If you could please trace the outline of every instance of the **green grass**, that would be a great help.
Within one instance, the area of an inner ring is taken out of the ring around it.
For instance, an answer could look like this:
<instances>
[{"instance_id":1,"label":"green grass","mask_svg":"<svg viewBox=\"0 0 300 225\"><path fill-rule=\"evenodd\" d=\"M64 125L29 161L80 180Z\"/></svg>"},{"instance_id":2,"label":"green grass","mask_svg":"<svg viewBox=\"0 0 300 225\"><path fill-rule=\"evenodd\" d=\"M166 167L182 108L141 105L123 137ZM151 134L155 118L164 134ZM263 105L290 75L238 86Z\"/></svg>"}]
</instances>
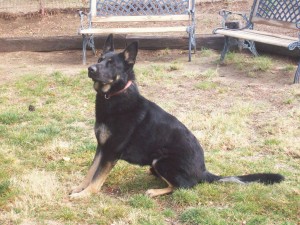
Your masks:
<instances>
[{"instance_id":1,"label":"green grass","mask_svg":"<svg viewBox=\"0 0 300 225\"><path fill-rule=\"evenodd\" d=\"M213 50L205 48L202 47L200 51L201 56L206 57L210 57L214 55L215 53Z\"/></svg>"},{"instance_id":2,"label":"green grass","mask_svg":"<svg viewBox=\"0 0 300 225\"><path fill-rule=\"evenodd\" d=\"M283 71L288 72L294 72L296 69L297 68L293 65L287 64L289 65L286 65L283 69Z\"/></svg>"},{"instance_id":3,"label":"green grass","mask_svg":"<svg viewBox=\"0 0 300 225\"><path fill-rule=\"evenodd\" d=\"M134 207L135 208L141 208L150 209L154 208L155 205L154 200L142 194L138 194L140 195L136 195L132 196L130 200L129 201L130 206Z\"/></svg>"},{"instance_id":4,"label":"green grass","mask_svg":"<svg viewBox=\"0 0 300 225\"><path fill-rule=\"evenodd\" d=\"M13 200L17 193L17 188L13 188L10 178L12 175L14 171L15 167L15 160L12 158L7 157L6 155L1 152L0 153L0 206L1 208L5 208L6 204Z\"/></svg>"},{"instance_id":5,"label":"green grass","mask_svg":"<svg viewBox=\"0 0 300 225\"><path fill-rule=\"evenodd\" d=\"M300 113L299 106L300 96L298 87L278 83L275 89L273 83L264 83L261 88L251 88L234 76L229 77L233 73L243 76L241 72L257 71L263 76L270 72L270 58L256 61L251 57L244 59L234 53L229 54L227 69L231 72L220 79L218 74L224 74L223 67L216 68L215 62L220 56L211 50L202 49L201 54L194 56L192 63L185 63L186 58L164 63L159 59L150 63L136 63L136 73L142 94L167 110L185 124L194 134L205 150L206 166L213 173L227 175L266 172L279 172L286 176L285 182L271 186L256 184L245 185L212 183L199 184L190 189L178 189L172 194L152 199L145 195L146 190L152 188L163 188L167 184L148 173L148 167L139 167L120 160L110 174L101 191L86 199L70 201L67 195L71 188L80 183L92 161L96 146L96 140L93 133L95 92L85 70L76 70L71 76L60 71L42 74L38 71L30 71L14 80L1 83L0 88L0 224L83 224L214 224L297 224L299 205L299 161L300 153L299 132ZM283 61L282 68L289 68L289 64ZM35 111L28 111L29 105L34 105ZM172 54L170 50L165 50L163 54ZM279 75L283 70L274 70Z\"/></svg>"},{"instance_id":6,"label":"green grass","mask_svg":"<svg viewBox=\"0 0 300 225\"><path fill-rule=\"evenodd\" d=\"M269 72L274 68L274 64L273 61L274 61L271 57L267 56L262 56L254 57L248 54L244 54L232 52L229 52L226 56L224 61L228 64L232 64L237 68L240 70L245 72L249 77L256 78L264 73ZM286 71L290 71L292 66L288 65L285 68Z\"/></svg>"},{"instance_id":7,"label":"green grass","mask_svg":"<svg viewBox=\"0 0 300 225\"><path fill-rule=\"evenodd\" d=\"M194 86L199 89L204 90L216 89L217 85L218 87L217 83L210 81L203 81L198 83Z\"/></svg>"}]
</instances>

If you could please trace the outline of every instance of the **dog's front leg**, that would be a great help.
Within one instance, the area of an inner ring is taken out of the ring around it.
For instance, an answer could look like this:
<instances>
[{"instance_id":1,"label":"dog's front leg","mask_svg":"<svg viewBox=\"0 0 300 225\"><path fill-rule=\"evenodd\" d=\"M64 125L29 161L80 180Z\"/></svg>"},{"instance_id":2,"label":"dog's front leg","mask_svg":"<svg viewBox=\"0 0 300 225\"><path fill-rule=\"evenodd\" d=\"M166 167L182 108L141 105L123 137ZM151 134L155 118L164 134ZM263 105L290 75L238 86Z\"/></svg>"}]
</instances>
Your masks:
<instances>
[{"instance_id":1,"label":"dog's front leg","mask_svg":"<svg viewBox=\"0 0 300 225\"><path fill-rule=\"evenodd\" d=\"M99 166L101 158L101 148L99 147L98 146L92 163L92 164L89 169L87 174L84 179L81 183L81 184L73 188L72 189L71 194L78 193L85 189L91 182L94 175L96 171Z\"/></svg>"},{"instance_id":2,"label":"dog's front leg","mask_svg":"<svg viewBox=\"0 0 300 225\"><path fill-rule=\"evenodd\" d=\"M83 190L79 192L72 192L71 196L70 194L71 199L78 198L87 197L93 193L94 193L98 192L101 188L107 177L109 173L114 166L116 162L116 161L107 160L103 157L100 157L100 162L98 165L98 166L94 172L94 174L92 177L90 182L87 187ZM93 163L92 167L94 165Z\"/></svg>"}]
</instances>

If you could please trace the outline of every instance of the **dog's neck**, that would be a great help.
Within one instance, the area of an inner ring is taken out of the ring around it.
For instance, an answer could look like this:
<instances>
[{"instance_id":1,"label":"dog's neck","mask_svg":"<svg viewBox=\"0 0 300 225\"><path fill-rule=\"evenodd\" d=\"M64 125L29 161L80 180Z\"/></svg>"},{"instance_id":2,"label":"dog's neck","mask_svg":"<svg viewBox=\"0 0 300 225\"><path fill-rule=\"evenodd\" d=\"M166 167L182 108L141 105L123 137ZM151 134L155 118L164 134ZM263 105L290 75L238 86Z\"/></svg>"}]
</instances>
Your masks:
<instances>
[{"instance_id":1,"label":"dog's neck","mask_svg":"<svg viewBox=\"0 0 300 225\"><path fill-rule=\"evenodd\" d=\"M141 98L138 90L137 85L135 85L134 81L129 82L128 86L128 88L126 84L121 90L119 89L113 89L115 90L110 92L110 99L106 99L104 93L98 92L97 91L96 98L96 104L95 108L96 112L96 121L102 123L105 118L109 117L113 114L117 113L122 114L122 113L131 112L138 104L139 106L139 99ZM116 95L112 96L111 95L115 93L117 93ZM106 94L108 98L108 91Z\"/></svg>"},{"instance_id":2,"label":"dog's neck","mask_svg":"<svg viewBox=\"0 0 300 225\"><path fill-rule=\"evenodd\" d=\"M133 81L131 80L129 80L123 89L120 90L112 93L108 93L104 94L105 99L107 99L107 100L111 98L113 96L114 96L124 93L133 83Z\"/></svg>"}]
</instances>

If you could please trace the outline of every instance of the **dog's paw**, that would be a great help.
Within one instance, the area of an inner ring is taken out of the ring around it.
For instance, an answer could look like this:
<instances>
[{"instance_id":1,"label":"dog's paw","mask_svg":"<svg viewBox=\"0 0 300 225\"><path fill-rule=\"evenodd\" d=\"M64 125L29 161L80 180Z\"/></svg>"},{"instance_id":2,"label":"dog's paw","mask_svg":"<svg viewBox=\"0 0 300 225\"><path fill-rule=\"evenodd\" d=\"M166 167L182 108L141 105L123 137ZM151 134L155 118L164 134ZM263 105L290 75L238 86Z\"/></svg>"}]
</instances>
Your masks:
<instances>
[{"instance_id":1,"label":"dog's paw","mask_svg":"<svg viewBox=\"0 0 300 225\"><path fill-rule=\"evenodd\" d=\"M71 195L72 194L78 193L84 190L84 186L83 188L80 184L80 186L72 187L72 188L69 194Z\"/></svg>"},{"instance_id":2,"label":"dog's paw","mask_svg":"<svg viewBox=\"0 0 300 225\"><path fill-rule=\"evenodd\" d=\"M149 189L146 191L146 195L150 197L154 197L158 196L172 193L174 189L172 186L169 186L169 187L161 189Z\"/></svg>"},{"instance_id":3,"label":"dog's paw","mask_svg":"<svg viewBox=\"0 0 300 225\"><path fill-rule=\"evenodd\" d=\"M83 190L79 192L72 192L69 196L71 200L85 198L89 197L92 193L86 189Z\"/></svg>"},{"instance_id":4,"label":"dog's paw","mask_svg":"<svg viewBox=\"0 0 300 225\"><path fill-rule=\"evenodd\" d=\"M152 198L157 196L156 189L148 189L145 194L149 197L151 197Z\"/></svg>"}]
</instances>

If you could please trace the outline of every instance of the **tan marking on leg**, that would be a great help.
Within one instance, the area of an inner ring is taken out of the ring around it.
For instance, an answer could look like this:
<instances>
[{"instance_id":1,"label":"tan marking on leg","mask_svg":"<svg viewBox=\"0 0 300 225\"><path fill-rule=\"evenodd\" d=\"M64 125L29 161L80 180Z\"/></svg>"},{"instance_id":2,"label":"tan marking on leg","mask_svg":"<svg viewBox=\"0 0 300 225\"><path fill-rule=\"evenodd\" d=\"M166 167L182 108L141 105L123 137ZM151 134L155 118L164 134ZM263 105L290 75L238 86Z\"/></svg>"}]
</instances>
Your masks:
<instances>
[{"instance_id":1,"label":"tan marking on leg","mask_svg":"<svg viewBox=\"0 0 300 225\"><path fill-rule=\"evenodd\" d=\"M100 155L95 156L95 157L92 164L89 169L87 174L84 179L81 183L81 184L76 187L72 189L72 194L80 192L86 188L90 183L99 165L101 157L101 153L98 154Z\"/></svg>"},{"instance_id":2,"label":"tan marking on leg","mask_svg":"<svg viewBox=\"0 0 300 225\"><path fill-rule=\"evenodd\" d=\"M88 188L90 187L93 193L98 192L101 188L103 184L108 176L113 167L114 167L115 163L109 162L102 168L102 169L97 177L91 183Z\"/></svg>"},{"instance_id":3,"label":"tan marking on leg","mask_svg":"<svg viewBox=\"0 0 300 225\"><path fill-rule=\"evenodd\" d=\"M150 197L154 197L162 195L168 194L172 192L173 192L174 188L175 187L166 187L168 188L158 189L150 189L146 191L146 195L148 195Z\"/></svg>"},{"instance_id":4,"label":"tan marking on leg","mask_svg":"<svg viewBox=\"0 0 300 225\"><path fill-rule=\"evenodd\" d=\"M97 177L82 191L78 193L71 194L70 197L72 199L80 198L84 198L89 196L93 193L94 193L98 192L101 188L106 179L109 174L109 173L114 166L116 164L109 162L108 162L101 170Z\"/></svg>"},{"instance_id":5,"label":"tan marking on leg","mask_svg":"<svg viewBox=\"0 0 300 225\"><path fill-rule=\"evenodd\" d=\"M156 164L158 160L156 159L154 159L152 163L152 167L156 172L160 178L168 184L168 187L167 188L159 189L150 189L146 191L146 195L148 195L150 197L154 197L162 195L168 194L172 192L173 192L174 188L172 184L159 174L160 173L156 170L155 165Z\"/></svg>"}]
</instances>

